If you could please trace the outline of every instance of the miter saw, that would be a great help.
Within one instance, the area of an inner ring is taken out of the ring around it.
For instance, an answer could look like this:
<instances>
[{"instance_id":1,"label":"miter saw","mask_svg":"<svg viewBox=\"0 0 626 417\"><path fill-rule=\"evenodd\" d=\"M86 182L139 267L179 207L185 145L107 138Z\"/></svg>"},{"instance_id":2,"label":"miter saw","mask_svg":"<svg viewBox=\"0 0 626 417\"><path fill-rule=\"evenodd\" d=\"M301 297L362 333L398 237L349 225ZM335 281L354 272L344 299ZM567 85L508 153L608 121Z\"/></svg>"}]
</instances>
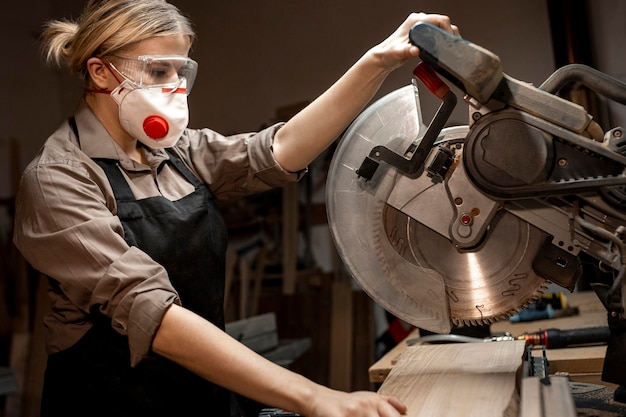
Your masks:
<instances>
[{"instance_id":1,"label":"miter saw","mask_svg":"<svg viewBox=\"0 0 626 417\"><path fill-rule=\"evenodd\" d=\"M426 23L419 23L410 30L410 42L419 47L422 61L415 71L414 83L390 93L366 109L346 131L335 152L330 166L326 192L330 230L343 262L356 281L379 305L406 322L435 333L448 333L458 328L485 325L515 314L535 300L552 282L573 291L582 274L582 257L591 259L611 280L591 284L607 309L610 331L603 380L626 386L626 321L625 316L626 228L626 139L621 127L604 131L585 108L557 95L564 86L576 82L615 102L626 104L626 84L584 65L570 65L559 69L538 88L504 74L499 57L490 51ZM423 123L416 79L423 82L442 102L428 126ZM438 74L464 93L469 112L468 126L445 127L458 98Z\"/></svg>"}]
</instances>

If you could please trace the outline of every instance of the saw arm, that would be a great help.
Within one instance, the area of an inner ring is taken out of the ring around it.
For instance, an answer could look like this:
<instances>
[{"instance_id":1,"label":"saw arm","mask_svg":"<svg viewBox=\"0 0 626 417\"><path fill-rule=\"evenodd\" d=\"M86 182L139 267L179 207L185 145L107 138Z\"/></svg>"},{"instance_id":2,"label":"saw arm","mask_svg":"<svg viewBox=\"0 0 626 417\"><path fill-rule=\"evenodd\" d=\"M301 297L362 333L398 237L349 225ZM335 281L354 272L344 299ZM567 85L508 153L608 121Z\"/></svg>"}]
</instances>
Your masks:
<instances>
[{"instance_id":1,"label":"saw arm","mask_svg":"<svg viewBox=\"0 0 626 417\"><path fill-rule=\"evenodd\" d=\"M597 132L599 128L583 107L552 94L571 82L580 82L597 92L621 103L626 104L626 84L583 65L568 66L556 72L539 88L512 78L501 71L499 58L483 48L452 35L435 26L420 22L410 31L410 40L423 52L423 60L462 89L468 96L467 100L475 110L472 115L472 131L466 142L465 161L466 168L474 183L484 192L496 198L511 199L579 193L605 187L626 185L626 143L620 129L610 131L602 138ZM485 83L485 78L491 79L493 83ZM530 163L520 164L520 158Z\"/></svg>"},{"instance_id":2,"label":"saw arm","mask_svg":"<svg viewBox=\"0 0 626 417\"><path fill-rule=\"evenodd\" d=\"M614 282L595 286L613 321L613 347L626 346L624 291L626 267L626 144L621 126L603 131L583 107L555 95L567 83L577 81L617 102L626 103L626 84L584 66L573 66L557 71L539 88L514 79L503 72L499 58L490 51L422 22L411 29L410 41L420 48L423 63L414 73L443 103L427 127L422 120L418 90L415 84L398 89L370 106L352 124L339 143L330 167L326 193L330 231L346 268L363 289L384 308L414 326L444 334L456 327L487 324L514 314L538 297L550 281L572 290L581 276L581 255L594 257L605 271L613 271ZM468 125L444 128L452 110L457 104L456 97L432 70L462 90L471 111ZM618 373L626 375L626 365Z\"/></svg>"},{"instance_id":3,"label":"saw arm","mask_svg":"<svg viewBox=\"0 0 626 417\"><path fill-rule=\"evenodd\" d=\"M623 277L624 257L622 239L626 202L620 189L625 185L626 152L619 127L599 135L597 126L585 109L553 94L571 79L586 80L587 84L621 102L626 98L626 84L580 67L553 75L540 89L514 79L503 73L499 58L487 50L426 23L418 23L410 32L410 41L419 47L426 67L414 72L443 102L428 127L422 121L417 86L404 87L373 104L357 118L341 140L330 168L327 194L330 229L343 261L359 284L381 305L402 319L432 331L445 332L456 326L488 323L507 317L535 299L551 281L572 290L580 276L579 254L584 251ZM472 112L469 125L443 129L456 102L453 92L430 71L429 67L464 91Z\"/></svg>"}]
</instances>

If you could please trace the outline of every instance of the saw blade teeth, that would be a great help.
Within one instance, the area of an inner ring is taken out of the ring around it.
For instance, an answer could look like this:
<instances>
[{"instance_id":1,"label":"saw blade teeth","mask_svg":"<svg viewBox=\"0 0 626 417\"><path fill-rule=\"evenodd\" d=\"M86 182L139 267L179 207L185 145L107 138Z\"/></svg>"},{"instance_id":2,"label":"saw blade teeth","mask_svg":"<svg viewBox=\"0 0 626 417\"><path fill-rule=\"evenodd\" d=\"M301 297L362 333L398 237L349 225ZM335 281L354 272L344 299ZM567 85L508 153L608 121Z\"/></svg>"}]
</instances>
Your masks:
<instances>
[{"instance_id":1,"label":"saw blade teeth","mask_svg":"<svg viewBox=\"0 0 626 417\"><path fill-rule=\"evenodd\" d=\"M485 325L489 325L503 320L507 320L512 316L519 313L519 310L527 307L538 300L541 296L549 288L547 284L536 290L536 292L530 296L528 300L521 304L519 308L509 310L505 312L497 314L493 316L485 317L481 319L470 319L455 317L451 318L451 322L454 327L469 327Z\"/></svg>"}]
</instances>

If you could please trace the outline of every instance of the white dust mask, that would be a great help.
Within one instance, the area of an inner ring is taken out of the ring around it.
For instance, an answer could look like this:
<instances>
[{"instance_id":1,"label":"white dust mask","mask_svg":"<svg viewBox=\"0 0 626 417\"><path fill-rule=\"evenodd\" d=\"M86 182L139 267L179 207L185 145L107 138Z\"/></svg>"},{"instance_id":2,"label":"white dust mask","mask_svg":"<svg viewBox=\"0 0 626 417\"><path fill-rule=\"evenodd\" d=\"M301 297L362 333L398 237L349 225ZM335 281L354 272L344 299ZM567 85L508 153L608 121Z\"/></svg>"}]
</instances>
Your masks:
<instances>
[{"instance_id":1,"label":"white dust mask","mask_svg":"<svg viewBox=\"0 0 626 417\"><path fill-rule=\"evenodd\" d=\"M185 80L181 80L180 84L173 87L165 86L140 87L127 79L111 92L111 96L119 104L119 119L124 130L142 143L151 148L165 148L173 146L181 136L188 123L189 116Z\"/></svg>"}]
</instances>

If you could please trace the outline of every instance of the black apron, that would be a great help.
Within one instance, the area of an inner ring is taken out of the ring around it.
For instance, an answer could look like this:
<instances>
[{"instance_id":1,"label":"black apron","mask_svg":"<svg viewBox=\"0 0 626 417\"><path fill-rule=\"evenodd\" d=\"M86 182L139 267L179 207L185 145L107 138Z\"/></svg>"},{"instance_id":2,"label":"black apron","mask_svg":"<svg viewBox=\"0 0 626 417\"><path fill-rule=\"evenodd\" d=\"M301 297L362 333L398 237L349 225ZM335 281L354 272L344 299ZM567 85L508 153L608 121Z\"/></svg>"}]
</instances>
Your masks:
<instances>
[{"instance_id":1,"label":"black apron","mask_svg":"<svg viewBox=\"0 0 626 417\"><path fill-rule=\"evenodd\" d=\"M230 416L230 393L222 388L210 383L161 356L146 360L134 368L130 367L129 339L112 330L110 319L95 312L91 318L95 324L75 345L64 351L49 356L45 377L41 416L47 417L69 416L135 417L144 416L155 417ZM166 268L173 286L179 293L182 305L209 320L220 328L224 328L223 302L224 298L225 255L227 239L226 227L207 186L199 181L178 157L170 152L170 160L163 162L171 164L196 188L194 192L174 202L160 196L136 200L121 171L116 160L95 160L104 170L114 191L120 220L123 226L127 243L141 249Z\"/></svg>"}]
</instances>

